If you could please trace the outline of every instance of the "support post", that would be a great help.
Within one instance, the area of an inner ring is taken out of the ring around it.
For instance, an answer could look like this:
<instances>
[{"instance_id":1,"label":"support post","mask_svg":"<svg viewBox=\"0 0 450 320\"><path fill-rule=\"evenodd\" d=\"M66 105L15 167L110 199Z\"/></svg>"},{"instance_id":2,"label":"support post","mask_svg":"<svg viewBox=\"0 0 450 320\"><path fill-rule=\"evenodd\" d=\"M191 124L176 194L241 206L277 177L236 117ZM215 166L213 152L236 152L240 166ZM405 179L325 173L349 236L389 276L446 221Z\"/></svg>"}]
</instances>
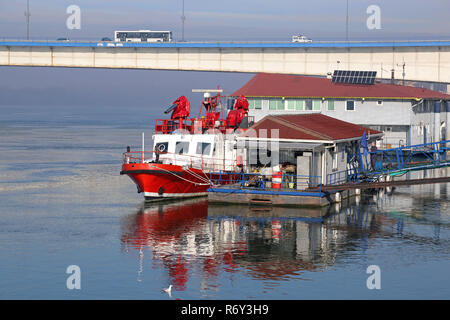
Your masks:
<instances>
[{"instance_id":1,"label":"support post","mask_svg":"<svg viewBox=\"0 0 450 320\"><path fill-rule=\"evenodd\" d=\"M145 135L143 131L142 134L142 163L144 162L144 158L145 144Z\"/></svg>"}]
</instances>

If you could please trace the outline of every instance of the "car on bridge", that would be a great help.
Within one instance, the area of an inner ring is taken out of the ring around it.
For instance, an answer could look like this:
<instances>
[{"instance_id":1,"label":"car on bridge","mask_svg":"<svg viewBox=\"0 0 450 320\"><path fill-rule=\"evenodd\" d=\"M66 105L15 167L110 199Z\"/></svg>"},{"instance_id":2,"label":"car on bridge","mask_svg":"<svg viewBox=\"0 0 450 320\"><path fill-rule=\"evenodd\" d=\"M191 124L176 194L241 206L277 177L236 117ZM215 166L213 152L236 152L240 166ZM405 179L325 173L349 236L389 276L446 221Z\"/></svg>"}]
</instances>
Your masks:
<instances>
[{"instance_id":1,"label":"car on bridge","mask_svg":"<svg viewBox=\"0 0 450 320\"><path fill-rule=\"evenodd\" d=\"M100 40L106 42L110 42L113 40L107 37L104 37Z\"/></svg>"},{"instance_id":2,"label":"car on bridge","mask_svg":"<svg viewBox=\"0 0 450 320\"><path fill-rule=\"evenodd\" d=\"M71 41L67 38L63 37L55 39L58 41Z\"/></svg>"}]
</instances>

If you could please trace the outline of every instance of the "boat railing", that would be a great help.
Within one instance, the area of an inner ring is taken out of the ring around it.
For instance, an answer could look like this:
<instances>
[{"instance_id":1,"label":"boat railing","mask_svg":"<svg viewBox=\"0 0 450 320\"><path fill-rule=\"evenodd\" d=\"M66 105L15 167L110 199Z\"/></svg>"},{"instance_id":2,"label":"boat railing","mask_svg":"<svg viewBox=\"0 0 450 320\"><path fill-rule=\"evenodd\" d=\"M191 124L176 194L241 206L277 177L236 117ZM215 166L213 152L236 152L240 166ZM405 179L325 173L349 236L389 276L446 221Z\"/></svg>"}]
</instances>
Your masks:
<instances>
[{"instance_id":1,"label":"boat railing","mask_svg":"<svg viewBox=\"0 0 450 320\"><path fill-rule=\"evenodd\" d=\"M198 119L194 118L188 119L178 119L174 120L170 119L155 119L155 133L169 134L176 131L182 131L187 132L191 134L198 133L202 133L206 129L211 129L215 128L219 130L224 133L228 130L234 128L228 128L227 120L217 120L217 121L207 118L202 118ZM247 120L248 126L251 126L254 122L254 116L246 116ZM248 128L239 128L245 130Z\"/></svg>"},{"instance_id":2,"label":"boat railing","mask_svg":"<svg viewBox=\"0 0 450 320\"><path fill-rule=\"evenodd\" d=\"M124 164L160 163L163 164L179 165L184 167L200 169L208 172L215 171L228 171L232 172L241 170L237 164L236 160L228 159L221 159L208 157L199 155L199 156L194 155L170 153L164 153L152 151L131 151L123 153L122 162Z\"/></svg>"},{"instance_id":3,"label":"boat railing","mask_svg":"<svg viewBox=\"0 0 450 320\"><path fill-rule=\"evenodd\" d=\"M192 133L194 132L195 123L196 119L194 118L190 118L192 119L179 119L175 120L167 119L156 119L155 122L155 132L157 133L168 134L173 132L177 130L183 130Z\"/></svg>"}]
</instances>

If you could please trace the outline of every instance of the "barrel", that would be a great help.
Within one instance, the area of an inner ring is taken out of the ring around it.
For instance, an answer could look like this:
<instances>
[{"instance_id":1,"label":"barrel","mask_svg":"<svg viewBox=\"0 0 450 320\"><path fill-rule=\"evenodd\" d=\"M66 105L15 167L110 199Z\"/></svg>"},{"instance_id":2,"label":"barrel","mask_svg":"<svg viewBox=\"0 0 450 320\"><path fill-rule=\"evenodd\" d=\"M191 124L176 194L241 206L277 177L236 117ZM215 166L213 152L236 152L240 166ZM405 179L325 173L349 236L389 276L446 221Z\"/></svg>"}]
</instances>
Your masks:
<instances>
[{"instance_id":1,"label":"barrel","mask_svg":"<svg viewBox=\"0 0 450 320\"><path fill-rule=\"evenodd\" d=\"M236 165L239 167L243 165L243 161L242 156L238 155L236 158Z\"/></svg>"},{"instance_id":2,"label":"barrel","mask_svg":"<svg viewBox=\"0 0 450 320\"><path fill-rule=\"evenodd\" d=\"M274 172L272 175L272 188L281 188L282 178L282 172Z\"/></svg>"}]
</instances>

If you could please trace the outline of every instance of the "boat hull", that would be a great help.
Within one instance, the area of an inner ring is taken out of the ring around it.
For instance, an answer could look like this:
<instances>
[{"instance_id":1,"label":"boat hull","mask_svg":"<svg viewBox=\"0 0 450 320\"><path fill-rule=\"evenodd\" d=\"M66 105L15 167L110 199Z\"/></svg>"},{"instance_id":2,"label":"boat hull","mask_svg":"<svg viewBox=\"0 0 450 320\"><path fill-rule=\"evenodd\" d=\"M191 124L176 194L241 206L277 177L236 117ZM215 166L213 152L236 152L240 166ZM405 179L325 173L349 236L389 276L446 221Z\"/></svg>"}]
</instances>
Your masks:
<instances>
[{"instance_id":1,"label":"boat hull","mask_svg":"<svg viewBox=\"0 0 450 320\"><path fill-rule=\"evenodd\" d=\"M206 173L200 169L183 167L178 165L155 163L131 163L127 164L123 163L121 174L128 175L136 185L139 193L143 193L146 200L151 200L194 197L207 196L207 190L211 185L211 180L215 181L219 180L219 174ZM225 174L220 175L221 184L230 184L236 176L231 173L229 175Z\"/></svg>"}]
</instances>

